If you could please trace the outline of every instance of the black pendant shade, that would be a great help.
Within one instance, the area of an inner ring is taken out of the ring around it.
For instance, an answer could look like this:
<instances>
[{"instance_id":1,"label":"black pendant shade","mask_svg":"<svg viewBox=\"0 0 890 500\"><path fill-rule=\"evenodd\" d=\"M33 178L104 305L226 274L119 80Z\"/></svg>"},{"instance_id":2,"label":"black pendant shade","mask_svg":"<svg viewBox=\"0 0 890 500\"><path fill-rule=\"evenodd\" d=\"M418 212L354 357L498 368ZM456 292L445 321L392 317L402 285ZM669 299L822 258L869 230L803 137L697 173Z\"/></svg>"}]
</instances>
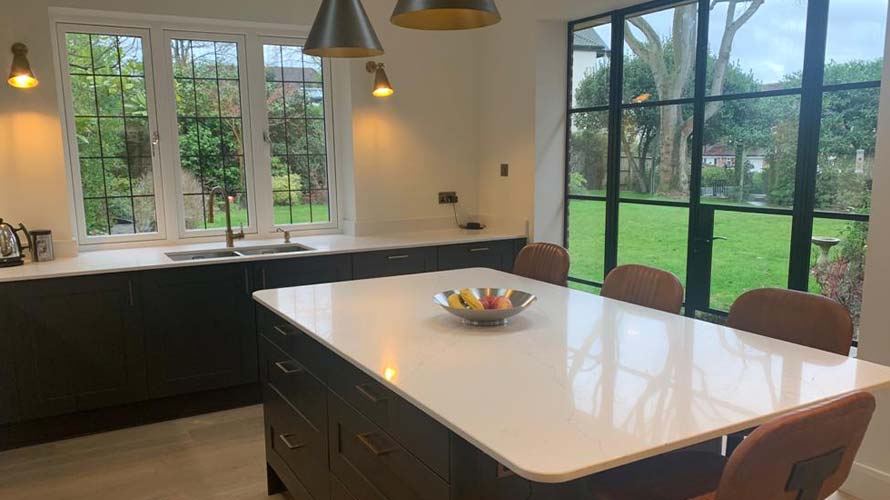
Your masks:
<instances>
[{"instance_id":1,"label":"black pendant shade","mask_svg":"<svg viewBox=\"0 0 890 500\"><path fill-rule=\"evenodd\" d=\"M459 30L481 28L498 23L502 19L493 0L399 0L391 17L391 22L398 26L423 30Z\"/></svg>"},{"instance_id":2,"label":"black pendant shade","mask_svg":"<svg viewBox=\"0 0 890 500\"><path fill-rule=\"evenodd\" d=\"M378 56L383 54L384 50L364 9L360 0L323 0L304 47L304 52L310 55L321 57L344 58L354 58Z\"/></svg>"}]
</instances>

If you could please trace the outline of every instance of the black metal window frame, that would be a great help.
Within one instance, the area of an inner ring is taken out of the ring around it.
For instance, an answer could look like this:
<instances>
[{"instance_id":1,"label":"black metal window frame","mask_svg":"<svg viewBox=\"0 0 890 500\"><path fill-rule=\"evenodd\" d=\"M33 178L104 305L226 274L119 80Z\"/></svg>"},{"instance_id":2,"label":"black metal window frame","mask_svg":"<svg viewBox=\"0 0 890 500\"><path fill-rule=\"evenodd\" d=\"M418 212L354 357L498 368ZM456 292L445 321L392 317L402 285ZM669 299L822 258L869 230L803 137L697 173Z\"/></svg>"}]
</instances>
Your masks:
<instances>
[{"instance_id":1,"label":"black metal window frame","mask_svg":"<svg viewBox=\"0 0 890 500\"><path fill-rule=\"evenodd\" d=\"M788 289L807 291L808 286L813 219L830 219L869 222L869 215L817 210L815 204L817 165L821 127L823 94L834 91L879 88L881 80L838 84L824 84L824 75L829 9L829 0L808 0L802 82L799 88L770 90L724 95L706 95L710 0L655 0L637 5L572 21L567 24L567 60L564 227L564 244L568 249L570 241L570 204L572 200L605 202L605 220L604 277L617 266L619 209L621 204L633 204L689 208L689 219L687 245L687 286L695 267L693 247L702 206L700 185L702 166L705 106L708 102L795 95L801 98L799 122L797 162L793 206L789 208L775 208L720 205L719 210L741 212L793 216L789 260ZM691 149L692 153L688 201L648 200L620 197L620 142L621 112L626 109L663 106L689 103L694 106ZM629 103L623 102L624 31L626 17L693 3L697 4L696 56L694 73L695 95L687 98ZM576 113L609 111L606 176L606 196L571 194L569 187L571 164L572 118ZM610 86L608 103L600 106L586 107L573 107L574 34L578 26L590 27L611 24ZM706 307L690 307L687 303L686 314L694 317L696 310L724 317L727 312ZM569 276L569 282L600 288L603 283L577 276Z\"/></svg>"}]
</instances>

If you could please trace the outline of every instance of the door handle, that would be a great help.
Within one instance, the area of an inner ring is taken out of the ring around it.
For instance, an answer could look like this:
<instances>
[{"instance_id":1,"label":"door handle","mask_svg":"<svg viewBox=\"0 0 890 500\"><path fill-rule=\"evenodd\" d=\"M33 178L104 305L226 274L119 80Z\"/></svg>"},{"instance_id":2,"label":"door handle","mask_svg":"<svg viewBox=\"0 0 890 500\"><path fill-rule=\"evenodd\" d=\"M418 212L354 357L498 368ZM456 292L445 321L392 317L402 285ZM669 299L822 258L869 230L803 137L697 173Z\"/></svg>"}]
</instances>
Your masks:
<instances>
[{"instance_id":1,"label":"door handle","mask_svg":"<svg viewBox=\"0 0 890 500\"><path fill-rule=\"evenodd\" d=\"M477 248L473 248L469 249L469 252L474 252L472 253L479 252L486 252L490 250L490 248L488 247L479 247Z\"/></svg>"},{"instance_id":2,"label":"door handle","mask_svg":"<svg viewBox=\"0 0 890 500\"><path fill-rule=\"evenodd\" d=\"M372 454L379 457L399 450L398 446L394 444L384 445L382 448L375 445L372 439L377 436L384 438L386 437L381 434L369 433L362 433L355 436Z\"/></svg>"},{"instance_id":3,"label":"door handle","mask_svg":"<svg viewBox=\"0 0 890 500\"><path fill-rule=\"evenodd\" d=\"M410 258L410 255L404 254L400 254L402 255L391 255L386 258L389 260L404 260Z\"/></svg>"},{"instance_id":4,"label":"door handle","mask_svg":"<svg viewBox=\"0 0 890 500\"><path fill-rule=\"evenodd\" d=\"M305 443L294 443L289 440L295 436L291 434L280 434L279 438L285 445L289 450L299 449L300 448L305 447Z\"/></svg>"},{"instance_id":5,"label":"door handle","mask_svg":"<svg viewBox=\"0 0 890 500\"><path fill-rule=\"evenodd\" d=\"M289 336L293 335L294 332L289 331L285 329L287 327L279 325L278 326L274 326L273 329L281 335L285 337L289 337Z\"/></svg>"},{"instance_id":6,"label":"door handle","mask_svg":"<svg viewBox=\"0 0 890 500\"><path fill-rule=\"evenodd\" d=\"M274 364L283 374L288 375L304 372L302 368L291 361L275 362Z\"/></svg>"},{"instance_id":7,"label":"door handle","mask_svg":"<svg viewBox=\"0 0 890 500\"><path fill-rule=\"evenodd\" d=\"M697 238L696 240L697 242L707 244L711 244L716 241L729 241L729 238L721 236L714 236L710 238Z\"/></svg>"},{"instance_id":8,"label":"door handle","mask_svg":"<svg viewBox=\"0 0 890 500\"><path fill-rule=\"evenodd\" d=\"M357 391L370 401L375 404L391 399L391 397L384 395L377 395L372 392L373 389L376 384L369 383L367 384L359 384L354 386Z\"/></svg>"}]
</instances>

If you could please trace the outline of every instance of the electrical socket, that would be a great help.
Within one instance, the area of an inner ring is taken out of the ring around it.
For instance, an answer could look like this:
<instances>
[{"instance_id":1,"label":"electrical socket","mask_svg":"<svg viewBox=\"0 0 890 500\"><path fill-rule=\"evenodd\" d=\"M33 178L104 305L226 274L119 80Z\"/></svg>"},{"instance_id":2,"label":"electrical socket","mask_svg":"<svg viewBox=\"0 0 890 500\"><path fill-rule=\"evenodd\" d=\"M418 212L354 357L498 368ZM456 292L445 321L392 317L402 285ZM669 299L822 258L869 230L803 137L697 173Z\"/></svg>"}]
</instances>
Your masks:
<instances>
[{"instance_id":1,"label":"electrical socket","mask_svg":"<svg viewBox=\"0 0 890 500\"><path fill-rule=\"evenodd\" d=\"M458 204L458 197L456 192L439 192L438 195L439 204Z\"/></svg>"}]
</instances>

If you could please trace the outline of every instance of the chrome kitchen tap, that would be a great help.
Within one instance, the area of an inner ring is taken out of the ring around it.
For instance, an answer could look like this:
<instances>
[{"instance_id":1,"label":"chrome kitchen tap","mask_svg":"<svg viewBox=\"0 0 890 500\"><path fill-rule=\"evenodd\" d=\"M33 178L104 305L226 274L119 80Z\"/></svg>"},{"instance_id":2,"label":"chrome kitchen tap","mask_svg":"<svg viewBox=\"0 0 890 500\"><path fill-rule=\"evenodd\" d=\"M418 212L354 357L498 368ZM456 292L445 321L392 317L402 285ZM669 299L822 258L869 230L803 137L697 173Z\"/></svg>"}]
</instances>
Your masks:
<instances>
[{"instance_id":1,"label":"chrome kitchen tap","mask_svg":"<svg viewBox=\"0 0 890 500\"><path fill-rule=\"evenodd\" d=\"M231 212L230 207L231 199L225 190L222 187L218 186L211 190L211 195L219 195L223 197L225 205L226 229L225 233L226 239L226 248L233 248L235 239L244 239L245 236L242 223L239 233L233 233L231 222Z\"/></svg>"}]
</instances>

